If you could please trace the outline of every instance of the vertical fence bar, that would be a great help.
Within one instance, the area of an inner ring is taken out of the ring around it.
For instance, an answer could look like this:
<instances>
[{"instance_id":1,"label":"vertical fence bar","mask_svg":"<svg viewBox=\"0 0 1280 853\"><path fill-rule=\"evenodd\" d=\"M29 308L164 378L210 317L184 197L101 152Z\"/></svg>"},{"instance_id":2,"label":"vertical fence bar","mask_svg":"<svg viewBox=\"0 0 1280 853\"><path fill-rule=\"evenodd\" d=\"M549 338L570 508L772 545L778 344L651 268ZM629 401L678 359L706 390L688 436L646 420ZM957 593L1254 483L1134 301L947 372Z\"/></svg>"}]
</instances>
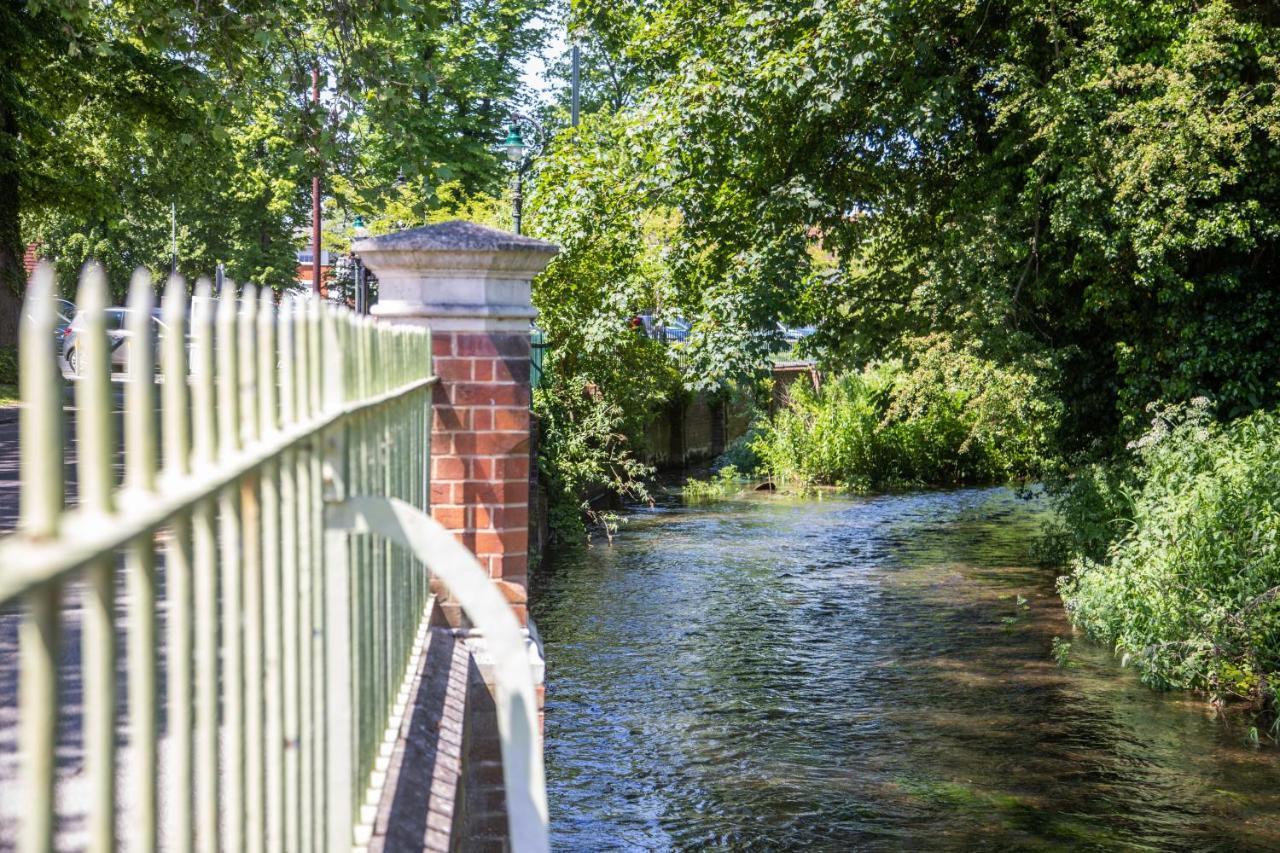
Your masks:
<instances>
[{"instance_id":1,"label":"vertical fence bar","mask_svg":"<svg viewBox=\"0 0 1280 853\"><path fill-rule=\"evenodd\" d=\"M298 529L298 632L299 654L299 786L301 838L300 849L309 852L317 849L313 792L314 772L314 714L312 672L313 643L312 578L315 561L311 549L313 528L310 447L303 447L295 455L295 471ZM295 352L293 356L297 381L294 389L297 419L302 423L311 419L309 343L310 328L307 311L307 300L300 300L296 305L294 336Z\"/></svg>"},{"instance_id":2,"label":"vertical fence bar","mask_svg":"<svg viewBox=\"0 0 1280 853\"><path fill-rule=\"evenodd\" d=\"M242 534L239 514L238 487L228 486L218 495L222 613L223 716L225 745L224 804L226 849L235 853L243 849L245 836L244 749L243 591ZM237 355L237 317L239 306L233 281L227 279L219 296L215 324L219 457L220 462L230 461L240 450L240 410L239 363Z\"/></svg>"},{"instance_id":3,"label":"vertical fence bar","mask_svg":"<svg viewBox=\"0 0 1280 853\"><path fill-rule=\"evenodd\" d=\"M413 331L379 328L313 300L297 305L276 323L270 293L236 300L231 282L215 304L207 280L198 283L191 313L191 381L188 391L185 284L175 276L167 287L162 317L163 487L217 474L283 430L309 429L336 415L333 423L190 507L175 507L165 569L168 610L168 729L172 850L344 850L355 844L372 770L380 780L389 758L384 735L405 710L407 673L430 585L412 554L386 541L324 529L324 507L362 490L428 504L431 390L423 387L350 416L343 413L348 402L393 390L430 372L430 337ZM157 572L151 532L127 543L129 749L138 771L127 778L138 809L128 828L131 847L158 848ZM88 563L84 630L85 728L92 850L112 851L115 845L116 679L114 554L101 554ZM23 734L32 814L23 849L51 850L54 830L53 754L56 736L58 588L52 584L26 594L29 615L23 630ZM77 397L80 501L88 523L110 523L116 497L105 277L91 266L82 277L80 303L87 319ZM52 357L24 374L22 531L55 536L62 509L58 384ZM149 277L139 272L131 283L125 421L125 496L157 494L153 296ZM23 329L23 357L32 365L52 343L51 275L33 282Z\"/></svg>"},{"instance_id":4,"label":"vertical fence bar","mask_svg":"<svg viewBox=\"0 0 1280 853\"><path fill-rule=\"evenodd\" d=\"M95 559L86 570L82 656L84 688L83 719L86 773L89 787L89 849L95 853L110 853L115 847L114 815L115 809L116 709L115 694L116 640L114 628L115 585L114 555L108 554ZM81 378L76 388L77 414L77 468L80 509L106 519L113 510L114 475L112 462L114 453L110 376L112 357L106 334L107 287L104 272L92 263L83 271L77 302L85 319L79 350L82 361Z\"/></svg>"},{"instance_id":5,"label":"vertical fence bar","mask_svg":"<svg viewBox=\"0 0 1280 853\"><path fill-rule=\"evenodd\" d=\"M196 622L197 779L196 838L201 852L216 853L220 850L219 798L220 788L219 766L218 643L219 616L217 543L213 501L209 499L198 503L193 512L193 562L196 597L201 603ZM216 412L213 314L214 306L208 279L202 279L197 284L192 310L193 383L192 391L193 437L192 469L195 476L211 471L216 463L218 435Z\"/></svg>"},{"instance_id":6,"label":"vertical fence bar","mask_svg":"<svg viewBox=\"0 0 1280 853\"><path fill-rule=\"evenodd\" d=\"M284 707L281 578L281 488L278 479L284 472L278 458L264 464L261 481L262 533L262 583L264 666L263 678L265 693L263 705L265 718L261 748L265 758L264 785L266 851L280 853L284 850ZM276 311L271 290L263 288L258 313L258 406L259 434L266 441L279 433L277 389Z\"/></svg>"},{"instance_id":7,"label":"vertical fence bar","mask_svg":"<svg viewBox=\"0 0 1280 853\"><path fill-rule=\"evenodd\" d=\"M322 436L313 437L310 455L310 541L312 593L310 603L314 623L311 637L312 651L312 687L309 700L313 703L313 746L312 789L315 831L313 846L317 849L326 849L327 838L326 765L327 741L325 735L327 722L324 677L327 673L325 653L325 590L326 580L324 561L322 458L323 453ZM311 414L316 417L325 411L325 398L323 391L324 342L322 336L322 318L329 307L318 299L308 301L308 373Z\"/></svg>"},{"instance_id":8,"label":"vertical fence bar","mask_svg":"<svg viewBox=\"0 0 1280 853\"><path fill-rule=\"evenodd\" d=\"M424 439L423 451L421 460L423 485L420 499L423 511L429 511L430 506L431 438L434 427L434 391L429 387L422 390L425 404L425 421L421 433ZM432 332L428 329L422 340L423 351L420 357L426 365L426 377L434 376L434 352Z\"/></svg>"},{"instance_id":9,"label":"vertical fence bar","mask_svg":"<svg viewBox=\"0 0 1280 853\"><path fill-rule=\"evenodd\" d=\"M355 574L355 608L358 637L353 665L355 669L358 695L357 703L360 731L357 771L366 779L370 770L370 757L376 725L368 682L368 675L371 657L371 620L367 611L369 599L368 582L373 550L372 536L359 536ZM355 493L364 494L368 490L370 458L369 437L370 413L360 412L357 422L357 439L355 443ZM364 320L359 324L359 343L356 354L359 367L359 392L362 397L370 396L368 377L368 355L371 329L369 320Z\"/></svg>"},{"instance_id":10,"label":"vertical fence bar","mask_svg":"<svg viewBox=\"0 0 1280 853\"><path fill-rule=\"evenodd\" d=\"M158 843L157 818L157 671L156 590L154 537L150 533L131 542L128 548L128 590L131 607L128 638L130 739L134 757L134 796L136 813L130 823L130 844L139 851L155 850ZM132 278L129 297L128 334L128 381L125 394L125 439L126 465L125 486L131 495L149 495L155 492L156 474L154 321L152 315L154 300L150 274L140 269Z\"/></svg>"},{"instance_id":11,"label":"vertical fence bar","mask_svg":"<svg viewBox=\"0 0 1280 853\"><path fill-rule=\"evenodd\" d=\"M192 653L192 546L190 517L184 512L173 519L166 549L165 564L168 610L168 723L171 818L168 847L183 853L191 849L193 836L192 815L193 727L192 688L193 684ZM164 478L172 482L179 482L190 474L190 423L186 333L187 323L186 283L179 276L169 278L162 306L162 369Z\"/></svg>"},{"instance_id":12,"label":"vertical fence bar","mask_svg":"<svg viewBox=\"0 0 1280 853\"><path fill-rule=\"evenodd\" d=\"M301 632L299 606L300 598L299 577L300 565L298 523L299 504L297 450L289 449L283 454L280 465L281 511L281 636L284 744L283 769L284 803L284 848L288 851L302 851L301 758L301 655L300 648ZM287 428L297 422L296 306L291 301L281 306L278 347L278 366L280 381L281 422Z\"/></svg>"},{"instance_id":13,"label":"vertical fence bar","mask_svg":"<svg viewBox=\"0 0 1280 853\"><path fill-rule=\"evenodd\" d=\"M20 531L33 538L57 537L63 506L63 463L61 383L54 351L54 275L49 264L41 264L31 280L21 321L21 395L24 405L20 415ZM20 637L20 713L26 817L21 849L27 853L46 853L54 848L55 806L55 760L58 701L57 665L60 641L59 607L60 584L45 584L28 594Z\"/></svg>"},{"instance_id":14,"label":"vertical fence bar","mask_svg":"<svg viewBox=\"0 0 1280 853\"><path fill-rule=\"evenodd\" d=\"M351 655L351 608L349 578L349 543L347 533L341 529L325 531L325 607L326 699L325 723L327 735L325 812L328 824L326 850L346 850L353 844L353 820L354 792L360 788L355 782L352 758L354 745ZM341 419L327 430L324 438L323 483L325 503L340 503L347 497L346 419ZM331 356L324 363L322 371L326 408L333 412L346 402L345 362ZM345 337L339 323L346 323L326 310L322 326L324 349L333 354L348 352Z\"/></svg>"},{"instance_id":15,"label":"vertical fence bar","mask_svg":"<svg viewBox=\"0 0 1280 853\"><path fill-rule=\"evenodd\" d=\"M265 846L265 759L263 747L264 704L263 663L263 633L264 629L261 526L262 508L259 499L260 470L241 478L240 501L243 552L244 750L245 847L252 853L261 853ZM240 415L240 435L243 446L253 447L259 439L258 400L257 315L258 303L256 289L246 284L237 320L238 332Z\"/></svg>"}]
</instances>

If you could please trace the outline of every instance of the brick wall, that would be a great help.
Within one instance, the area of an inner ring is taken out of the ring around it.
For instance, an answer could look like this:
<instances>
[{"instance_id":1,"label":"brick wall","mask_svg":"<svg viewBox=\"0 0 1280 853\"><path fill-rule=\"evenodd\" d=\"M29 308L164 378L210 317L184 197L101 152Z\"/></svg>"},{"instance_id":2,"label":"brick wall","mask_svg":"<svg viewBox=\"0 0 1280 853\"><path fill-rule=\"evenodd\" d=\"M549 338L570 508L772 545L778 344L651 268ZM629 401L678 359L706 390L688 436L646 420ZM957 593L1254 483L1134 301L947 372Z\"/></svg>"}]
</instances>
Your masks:
<instances>
[{"instance_id":1,"label":"brick wall","mask_svg":"<svg viewBox=\"0 0 1280 853\"><path fill-rule=\"evenodd\" d=\"M24 269L27 276L31 276L41 259L40 254L40 244L36 243L31 243L27 245L24 255Z\"/></svg>"},{"instance_id":2,"label":"brick wall","mask_svg":"<svg viewBox=\"0 0 1280 853\"><path fill-rule=\"evenodd\" d=\"M435 372L441 379L436 391L432 444L431 514L473 551L495 580L499 580L520 616L525 616L522 592L527 586L528 562L530 443L529 334L498 332L436 332L433 343Z\"/></svg>"}]
</instances>

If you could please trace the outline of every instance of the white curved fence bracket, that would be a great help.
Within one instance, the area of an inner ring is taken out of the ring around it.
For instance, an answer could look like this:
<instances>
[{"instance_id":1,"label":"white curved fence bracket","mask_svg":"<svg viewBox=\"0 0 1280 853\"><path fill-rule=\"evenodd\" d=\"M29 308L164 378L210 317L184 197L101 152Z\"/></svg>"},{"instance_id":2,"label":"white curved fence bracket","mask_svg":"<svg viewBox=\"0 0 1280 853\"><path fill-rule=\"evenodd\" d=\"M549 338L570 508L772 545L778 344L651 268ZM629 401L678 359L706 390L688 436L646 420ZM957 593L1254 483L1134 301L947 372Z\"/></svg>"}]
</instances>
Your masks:
<instances>
[{"instance_id":1,"label":"white curved fence bracket","mask_svg":"<svg viewBox=\"0 0 1280 853\"><path fill-rule=\"evenodd\" d=\"M537 720L537 703L525 639L510 607L471 552L435 519L408 503L392 498L359 495L327 507L326 527L381 535L409 551L443 582L483 636L494 661L493 670L511 849L517 853L543 853L549 850L548 819L543 762Z\"/></svg>"}]
</instances>

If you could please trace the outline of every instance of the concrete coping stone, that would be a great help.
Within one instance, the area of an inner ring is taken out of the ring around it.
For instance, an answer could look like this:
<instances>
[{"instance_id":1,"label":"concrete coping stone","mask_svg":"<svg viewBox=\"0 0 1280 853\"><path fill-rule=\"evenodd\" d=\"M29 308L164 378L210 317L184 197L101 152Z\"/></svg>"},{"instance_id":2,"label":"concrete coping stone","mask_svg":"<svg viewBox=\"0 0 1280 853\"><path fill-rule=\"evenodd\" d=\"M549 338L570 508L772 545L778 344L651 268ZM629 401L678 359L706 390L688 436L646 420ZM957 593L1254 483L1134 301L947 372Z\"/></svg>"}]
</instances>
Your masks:
<instances>
[{"instance_id":1,"label":"concrete coping stone","mask_svg":"<svg viewBox=\"0 0 1280 853\"><path fill-rule=\"evenodd\" d=\"M352 247L355 252L408 250L453 252L458 251L540 251L550 254L558 253L558 247L553 243L461 220L453 220L373 237L355 242Z\"/></svg>"}]
</instances>

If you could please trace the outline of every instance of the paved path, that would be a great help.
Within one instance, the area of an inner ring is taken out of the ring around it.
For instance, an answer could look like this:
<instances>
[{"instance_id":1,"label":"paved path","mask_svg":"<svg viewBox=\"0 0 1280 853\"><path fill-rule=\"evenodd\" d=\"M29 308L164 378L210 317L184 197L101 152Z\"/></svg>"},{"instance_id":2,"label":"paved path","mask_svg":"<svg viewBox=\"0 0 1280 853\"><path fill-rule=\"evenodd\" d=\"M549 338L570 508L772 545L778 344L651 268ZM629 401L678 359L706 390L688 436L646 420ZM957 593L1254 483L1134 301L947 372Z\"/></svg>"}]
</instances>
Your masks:
<instances>
[{"instance_id":1,"label":"paved path","mask_svg":"<svg viewBox=\"0 0 1280 853\"><path fill-rule=\"evenodd\" d=\"M87 782L85 778L81 718L82 687L81 678L81 584L76 580L67 585L62 601L62 653L59 663L61 706L59 718L57 762L58 786L58 849L83 849L87 844L86 806ZM18 633L22 618L18 606L0 604L0 851L15 850L19 817L23 814L25 796L19 785L18 722ZM0 535L13 531L19 512L19 425L12 416L0 417ZM128 746L125 673L128 637L123 633L124 618L120 618L117 638L121 760L117 778L121 809L128 806L131 757ZM64 456L68 506L75 503L75 414L71 384L67 384L64 429ZM120 575L116 609L122 616L129 604ZM120 385L115 385L117 447L121 441ZM160 598L158 634L163 653L165 601ZM163 697L164 662L161 656L160 689ZM161 555L159 584L163 594L163 559ZM117 454L117 476L123 461ZM161 797L165 788L162 766ZM164 756L164 738L159 745ZM121 831L127 838L127 826Z\"/></svg>"}]
</instances>

